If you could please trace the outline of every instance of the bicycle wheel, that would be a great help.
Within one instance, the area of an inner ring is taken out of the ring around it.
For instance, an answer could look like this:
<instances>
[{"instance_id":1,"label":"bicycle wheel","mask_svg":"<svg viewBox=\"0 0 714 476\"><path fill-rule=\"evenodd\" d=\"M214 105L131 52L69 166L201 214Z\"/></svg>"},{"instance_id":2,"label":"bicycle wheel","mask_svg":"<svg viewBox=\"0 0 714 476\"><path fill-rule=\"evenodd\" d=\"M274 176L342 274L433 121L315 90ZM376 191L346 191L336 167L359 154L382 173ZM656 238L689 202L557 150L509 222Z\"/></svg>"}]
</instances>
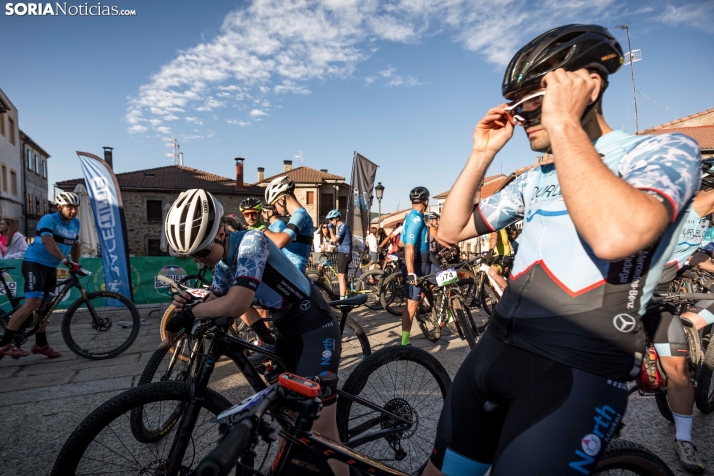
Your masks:
<instances>
[{"instance_id":1,"label":"bicycle wheel","mask_svg":"<svg viewBox=\"0 0 714 476\"><path fill-rule=\"evenodd\" d=\"M670 469L656 454L641 446L632 442L618 439L610 442L600 460L591 474L594 475L627 475L650 476L674 476L674 474Z\"/></svg>"},{"instance_id":2,"label":"bicycle wheel","mask_svg":"<svg viewBox=\"0 0 714 476\"><path fill-rule=\"evenodd\" d=\"M195 275L190 275L186 276L179 281L179 284L189 287L194 288L211 287L211 281L209 281L204 277L198 274Z\"/></svg>"},{"instance_id":3,"label":"bicycle wheel","mask_svg":"<svg viewBox=\"0 0 714 476\"><path fill-rule=\"evenodd\" d=\"M498 294L494 291L490 285L486 280L483 284L481 291L481 303L484 310L488 316L491 316L494 309L499 299Z\"/></svg>"},{"instance_id":4,"label":"bicycle wheel","mask_svg":"<svg viewBox=\"0 0 714 476\"><path fill-rule=\"evenodd\" d=\"M191 351L189 347L189 341L185 334L180 334L172 347L166 342L162 342L154 352L150 358L137 384L139 386L160 381L187 381L188 377L188 363L190 359ZM175 349L180 350L174 359Z\"/></svg>"},{"instance_id":5,"label":"bicycle wheel","mask_svg":"<svg viewBox=\"0 0 714 476\"><path fill-rule=\"evenodd\" d=\"M346 393L369 401L394 414L412 422L412 426L407 430L359 445L355 449L361 453L410 474L417 469L429 458L436 433L438 421L451 380L441 363L428 353L412 346L392 346L380 350L366 358L349 376L342 389ZM341 395L337 403L337 423L341 439L345 444L374 432L395 427L394 419Z\"/></svg>"},{"instance_id":6,"label":"bicycle wheel","mask_svg":"<svg viewBox=\"0 0 714 476\"><path fill-rule=\"evenodd\" d=\"M346 320L344 330L342 334L341 345L341 350L340 371L353 367L359 364L363 359L371 354L371 346L365 332L362 328L355 320L348 316Z\"/></svg>"},{"instance_id":7,"label":"bicycle wheel","mask_svg":"<svg viewBox=\"0 0 714 476\"><path fill-rule=\"evenodd\" d=\"M450 304L451 308L454 313L454 317L458 326L459 326L461 333L469 345L470 349L473 349L476 344L475 325L473 322L470 312L468 308L461 297L457 295L450 298Z\"/></svg>"},{"instance_id":8,"label":"bicycle wheel","mask_svg":"<svg viewBox=\"0 0 714 476\"><path fill-rule=\"evenodd\" d=\"M427 339L432 342L437 342L441 336L441 328L438 322L438 316L433 295L427 287L424 287L422 296L415 317L420 328Z\"/></svg>"},{"instance_id":9,"label":"bicycle wheel","mask_svg":"<svg viewBox=\"0 0 714 476\"><path fill-rule=\"evenodd\" d=\"M165 421L165 414L174 412L177 406L189 403L190 384L178 382L162 382L130 389L110 399L86 417L68 438L58 455L51 472L52 476L72 475L135 474L165 474L165 468L171 459L170 449L177 429L175 424L158 442L147 444L138 441L132 433L130 421L133 408L144 406L143 418ZM232 405L228 400L211 389L207 389L203 400L197 402L201 407L188 449L183 456L180 474L188 474L215 445L219 436L218 425L211 421L218 414Z\"/></svg>"},{"instance_id":10,"label":"bicycle wheel","mask_svg":"<svg viewBox=\"0 0 714 476\"><path fill-rule=\"evenodd\" d=\"M380 299L380 294L381 284L385 273L381 270L376 269L364 272L357 281L357 289L366 293L367 295L367 300L364 305L370 309L377 310L382 309L382 305Z\"/></svg>"},{"instance_id":11,"label":"bicycle wheel","mask_svg":"<svg viewBox=\"0 0 714 476\"><path fill-rule=\"evenodd\" d=\"M99 291L89 293L73 302L65 313L62 322L62 335L65 342L71 351L81 357L93 360L100 360L115 357L129 348L136 338L140 329L140 318L138 310L132 302L124 296L110 291ZM107 299L112 299L119 302L122 306L107 305Z\"/></svg>"},{"instance_id":12,"label":"bicycle wheel","mask_svg":"<svg viewBox=\"0 0 714 476\"><path fill-rule=\"evenodd\" d=\"M668 403L666 392L661 391L654 394L655 398L656 405L662 417L671 422L675 422L674 421L673 415Z\"/></svg>"},{"instance_id":13,"label":"bicycle wheel","mask_svg":"<svg viewBox=\"0 0 714 476\"><path fill-rule=\"evenodd\" d=\"M404 287L404 280L400 271L395 273L386 278L380 292L380 301L383 308L393 315L397 316L401 316L404 309L406 309L406 302L407 300Z\"/></svg>"},{"instance_id":14,"label":"bicycle wheel","mask_svg":"<svg viewBox=\"0 0 714 476\"><path fill-rule=\"evenodd\" d=\"M714 345L709 344L707 348L701 363L701 367L697 386L695 390L695 399L697 407L700 411L706 414L711 413L714 409ZM711 333L709 339L711 343Z\"/></svg>"}]
</instances>

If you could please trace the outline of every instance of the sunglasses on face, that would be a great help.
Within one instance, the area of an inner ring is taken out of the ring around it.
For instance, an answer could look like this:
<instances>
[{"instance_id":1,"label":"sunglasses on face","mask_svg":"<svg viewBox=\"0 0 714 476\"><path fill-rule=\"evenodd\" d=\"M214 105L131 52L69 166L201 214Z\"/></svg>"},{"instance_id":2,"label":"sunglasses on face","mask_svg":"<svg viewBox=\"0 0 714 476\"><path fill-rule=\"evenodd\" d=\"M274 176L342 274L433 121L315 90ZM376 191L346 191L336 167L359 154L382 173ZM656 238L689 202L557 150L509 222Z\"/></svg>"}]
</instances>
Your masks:
<instances>
[{"instance_id":1,"label":"sunglasses on face","mask_svg":"<svg viewBox=\"0 0 714 476\"><path fill-rule=\"evenodd\" d=\"M258 214L258 212L244 212L243 215L244 217L248 218L250 217L257 218Z\"/></svg>"},{"instance_id":2,"label":"sunglasses on face","mask_svg":"<svg viewBox=\"0 0 714 476\"><path fill-rule=\"evenodd\" d=\"M505 109L518 125L523 125L535 117L540 114L540 110L542 106L543 97L547 91L543 90L527 96L514 104L507 107Z\"/></svg>"},{"instance_id":3,"label":"sunglasses on face","mask_svg":"<svg viewBox=\"0 0 714 476\"><path fill-rule=\"evenodd\" d=\"M202 259L207 257L211 252L211 247L205 249L199 250L189 256L193 258Z\"/></svg>"}]
</instances>

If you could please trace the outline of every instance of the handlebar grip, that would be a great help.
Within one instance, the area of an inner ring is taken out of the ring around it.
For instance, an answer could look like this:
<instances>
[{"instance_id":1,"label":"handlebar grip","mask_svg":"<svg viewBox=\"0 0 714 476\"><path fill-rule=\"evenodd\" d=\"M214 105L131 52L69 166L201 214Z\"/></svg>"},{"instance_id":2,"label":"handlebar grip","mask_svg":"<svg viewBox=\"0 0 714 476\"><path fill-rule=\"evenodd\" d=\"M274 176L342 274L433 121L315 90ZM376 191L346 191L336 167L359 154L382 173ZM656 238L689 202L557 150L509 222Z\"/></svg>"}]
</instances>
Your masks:
<instances>
[{"instance_id":1,"label":"handlebar grip","mask_svg":"<svg viewBox=\"0 0 714 476\"><path fill-rule=\"evenodd\" d=\"M332 386L337 385L339 378L338 374L333 373L332 374L324 375L319 376L320 383L321 387L324 386Z\"/></svg>"},{"instance_id":2,"label":"handlebar grip","mask_svg":"<svg viewBox=\"0 0 714 476\"><path fill-rule=\"evenodd\" d=\"M227 476L232 470L237 460L245 450L251 441L254 424L250 418L246 418L234 427L225 437L200 463L193 474L196 476Z\"/></svg>"},{"instance_id":3,"label":"handlebar grip","mask_svg":"<svg viewBox=\"0 0 714 476\"><path fill-rule=\"evenodd\" d=\"M714 300L714 293L681 293L677 295L680 299L695 300Z\"/></svg>"}]
</instances>

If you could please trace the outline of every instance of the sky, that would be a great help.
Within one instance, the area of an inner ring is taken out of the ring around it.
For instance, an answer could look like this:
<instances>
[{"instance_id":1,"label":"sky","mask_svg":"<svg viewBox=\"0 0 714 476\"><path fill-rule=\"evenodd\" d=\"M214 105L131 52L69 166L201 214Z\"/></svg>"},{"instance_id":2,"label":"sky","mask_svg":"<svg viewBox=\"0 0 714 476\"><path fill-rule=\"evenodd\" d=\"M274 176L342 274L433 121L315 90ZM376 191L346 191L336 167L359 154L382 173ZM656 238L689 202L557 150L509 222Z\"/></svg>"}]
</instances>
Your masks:
<instances>
[{"instance_id":1,"label":"sky","mask_svg":"<svg viewBox=\"0 0 714 476\"><path fill-rule=\"evenodd\" d=\"M61 2L68 14L49 15L17 15L25 6L5 3L0 19L0 87L19 110L19 127L49 153L49 184L82 176L75 150L102 155L102 146L114 146L114 170L124 172L172 164L164 138L175 136L184 155L184 165L234 178L234 157L245 157L245 182L257 181L257 167L265 167L266 177L282 172L284 159L299 167L301 150L305 165L349 178L355 150L380 166L376 178L385 186L382 214L406 207L410 188L426 185L433 195L449 190L469 156L474 126L489 108L504 102L499 90L507 62L521 46L544 31L568 23L595 23L608 27L627 51L627 33L613 27L627 21L633 49L642 50L642 61L634 64L640 130L714 107L714 33L714 1L542 0L536 3L516 0L256 0L248 2L164 0ZM612 76L604 101L604 116L612 128L635 133L631 71L628 65ZM497 156L487 174L507 173L536 161L521 128ZM87 5L136 11L132 16L71 15L67 8Z\"/></svg>"}]
</instances>

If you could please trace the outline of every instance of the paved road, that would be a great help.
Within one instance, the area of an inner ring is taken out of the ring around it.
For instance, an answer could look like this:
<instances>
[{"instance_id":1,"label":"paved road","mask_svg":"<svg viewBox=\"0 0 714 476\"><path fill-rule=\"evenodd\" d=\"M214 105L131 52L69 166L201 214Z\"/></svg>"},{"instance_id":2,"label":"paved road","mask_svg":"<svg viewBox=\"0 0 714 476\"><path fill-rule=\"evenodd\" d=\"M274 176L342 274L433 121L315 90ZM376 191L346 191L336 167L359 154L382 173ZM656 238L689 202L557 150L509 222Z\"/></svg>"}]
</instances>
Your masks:
<instances>
[{"instance_id":1,"label":"paved road","mask_svg":"<svg viewBox=\"0 0 714 476\"><path fill-rule=\"evenodd\" d=\"M48 329L48 340L54 348L65 352L61 358L52 360L34 355L18 360L6 358L0 360L0 418L3 430L0 434L0 476L48 475L59 450L68 436L87 414L112 396L135 385L148 359L159 342L157 327L159 317L157 313L148 316L148 310L142 310L142 315L151 324L142 328L136 341L128 351L116 358L104 361L89 361L73 355L63 343L59 329L60 318L55 318ZM653 397L632 396L624 421L623 438L635 441L653 450L666 461L677 474L688 474L680 471L671 449L675 426L659 417ZM352 314L368 333L373 350L398 343L401 335L398 319L384 312L358 310ZM447 335L436 345L423 338L415 325L414 345L429 351L441 361L452 377L469 351L464 341ZM245 379L227 362L219 365L211 381L211 387L227 396L232 401L237 402L251 393ZM694 439L708 468L707 474L714 474L714 415L702 415L695 409L694 428Z\"/></svg>"}]
</instances>

